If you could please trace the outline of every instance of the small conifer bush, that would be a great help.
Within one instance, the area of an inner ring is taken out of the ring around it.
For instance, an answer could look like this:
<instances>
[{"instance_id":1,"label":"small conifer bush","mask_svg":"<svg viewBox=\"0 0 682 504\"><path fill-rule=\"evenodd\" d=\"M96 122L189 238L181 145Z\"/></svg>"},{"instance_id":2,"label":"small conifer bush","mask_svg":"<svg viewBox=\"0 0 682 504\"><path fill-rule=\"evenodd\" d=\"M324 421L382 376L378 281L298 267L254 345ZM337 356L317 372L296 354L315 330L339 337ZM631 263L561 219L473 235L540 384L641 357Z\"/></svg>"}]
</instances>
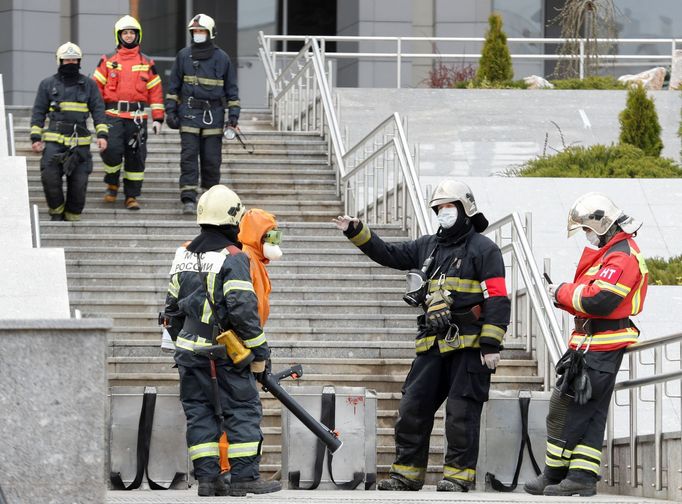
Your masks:
<instances>
[{"instance_id":1,"label":"small conifer bush","mask_svg":"<svg viewBox=\"0 0 682 504\"><path fill-rule=\"evenodd\" d=\"M476 76L476 81L481 82L485 81L490 82L509 81L513 81L513 70L511 57L507 44L507 38L502 28L503 22L501 15L497 13L492 13L488 18L489 28L486 33L485 40Z\"/></svg>"},{"instance_id":2,"label":"small conifer bush","mask_svg":"<svg viewBox=\"0 0 682 504\"><path fill-rule=\"evenodd\" d=\"M661 138L661 128L653 100L647 96L647 92L640 83L629 87L627 97L626 107L619 115L621 130L619 139L621 143L633 145L644 151L648 156L660 156L663 146Z\"/></svg>"}]
</instances>

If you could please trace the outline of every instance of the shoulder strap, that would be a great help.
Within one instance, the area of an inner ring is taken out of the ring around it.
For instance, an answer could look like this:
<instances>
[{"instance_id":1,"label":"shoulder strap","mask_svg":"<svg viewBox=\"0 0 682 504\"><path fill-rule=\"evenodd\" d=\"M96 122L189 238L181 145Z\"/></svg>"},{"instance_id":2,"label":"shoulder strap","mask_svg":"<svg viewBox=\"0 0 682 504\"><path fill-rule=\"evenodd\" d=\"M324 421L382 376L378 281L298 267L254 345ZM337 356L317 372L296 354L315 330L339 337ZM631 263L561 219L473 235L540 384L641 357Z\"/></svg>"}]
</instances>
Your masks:
<instances>
[{"instance_id":1,"label":"shoulder strap","mask_svg":"<svg viewBox=\"0 0 682 504\"><path fill-rule=\"evenodd\" d=\"M496 478L494 474L486 473L486 480L494 490L501 492L511 492L515 490L518 484L518 480L523 461L524 449L527 445L529 455L536 475L540 475L541 471L537 463L534 455L532 449L530 437L528 431L528 417L530 397L519 397L519 404L521 413L522 431L522 437L515 471L511 485L507 486L502 483Z\"/></svg>"},{"instance_id":2,"label":"shoulder strap","mask_svg":"<svg viewBox=\"0 0 682 504\"><path fill-rule=\"evenodd\" d=\"M197 261L198 269L200 276L201 283L206 295L206 299L212 311L215 326L217 326L220 333L224 331L218 319L217 312L215 305L211 299L208 289L208 273L204 273L202 270L201 260L200 257L200 253L195 253L197 257ZM215 332L214 335L215 338Z\"/></svg>"}]
</instances>

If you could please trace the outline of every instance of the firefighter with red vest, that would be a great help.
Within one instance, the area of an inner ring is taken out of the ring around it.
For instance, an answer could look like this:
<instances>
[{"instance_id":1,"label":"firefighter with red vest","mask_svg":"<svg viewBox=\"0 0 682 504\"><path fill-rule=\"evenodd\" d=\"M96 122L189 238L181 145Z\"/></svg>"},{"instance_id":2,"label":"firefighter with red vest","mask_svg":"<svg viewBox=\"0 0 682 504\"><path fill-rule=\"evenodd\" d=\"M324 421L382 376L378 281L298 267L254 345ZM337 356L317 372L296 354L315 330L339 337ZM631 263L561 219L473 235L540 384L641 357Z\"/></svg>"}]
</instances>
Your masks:
<instances>
[{"instance_id":1,"label":"firefighter with red vest","mask_svg":"<svg viewBox=\"0 0 682 504\"><path fill-rule=\"evenodd\" d=\"M568 237L583 230L589 243L595 247L585 249L578 265L573 282L547 285L549 296L559 308L575 315L575 327L569 341L569 349L556 366L560 376L552 395L547 420L547 447L544 473L524 485L526 492L537 495L566 496L576 495L589 496L596 494L596 484L600 477L601 450L609 405L625 348L637 341L640 332L629 317L641 313L647 289L648 273L644 258L633 238L641 226L640 222L626 215L605 195L592 192L579 197L569 212Z\"/></svg>"},{"instance_id":2,"label":"firefighter with red vest","mask_svg":"<svg viewBox=\"0 0 682 504\"><path fill-rule=\"evenodd\" d=\"M105 172L104 182L107 186L104 201L110 203L115 202L118 196L120 172L123 167L123 175L125 199L124 206L130 210L139 210L140 206L137 200L141 193L147 152L147 107L151 110L153 122L152 127L154 134L160 134L164 116L163 92L160 78L155 69L154 61L140 51L142 32L141 24L134 18L126 14L115 23L114 30L116 50L113 54L102 56L93 75L105 102L107 121L109 128L109 148L101 154Z\"/></svg>"},{"instance_id":3,"label":"firefighter with red vest","mask_svg":"<svg viewBox=\"0 0 682 504\"><path fill-rule=\"evenodd\" d=\"M384 241L364 223L348 216L341 216L334 222L348 239L373 261L388 267L409 271L405 302L424 311L417 319L418 331L415 342L416 357L403 385L395 431L396 456L387 479L379 480L377 488L384 491L420 490L424 484L428 466L430 438L436 412L445 401L445 433L447 445L442 478L437 485L437 492L466 492L475 485L482 408L488 397L492 374L498 365L502 343L510 317L510 302L507 295L504 261L500 248L482 233L489 224L477 206L471 189L465 183L445 179L434 190L430 203L440 225L437 234L423 236L415 240L396 243Z\"/></svg>"}]
</instances>

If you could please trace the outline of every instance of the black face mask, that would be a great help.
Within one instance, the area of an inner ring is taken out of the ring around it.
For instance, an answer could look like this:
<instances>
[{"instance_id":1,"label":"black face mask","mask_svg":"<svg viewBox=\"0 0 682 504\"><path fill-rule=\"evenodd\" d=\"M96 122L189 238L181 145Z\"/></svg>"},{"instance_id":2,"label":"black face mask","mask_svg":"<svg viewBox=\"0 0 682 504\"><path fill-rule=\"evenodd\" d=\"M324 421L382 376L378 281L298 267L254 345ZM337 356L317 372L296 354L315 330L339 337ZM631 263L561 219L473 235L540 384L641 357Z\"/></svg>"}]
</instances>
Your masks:
<instances>
[{"instance_id":1,"label":"black face mask","mask_svg":"<svg viewBox=\"0 0 682 504\"><path fill-rule=\"evenodd\" d=\"M64 77L69 77L73 78L78 76L80 68L80 64L69 63L71 64L61 64L58 69L58 73Z\"/></svg>"}]
</instances>

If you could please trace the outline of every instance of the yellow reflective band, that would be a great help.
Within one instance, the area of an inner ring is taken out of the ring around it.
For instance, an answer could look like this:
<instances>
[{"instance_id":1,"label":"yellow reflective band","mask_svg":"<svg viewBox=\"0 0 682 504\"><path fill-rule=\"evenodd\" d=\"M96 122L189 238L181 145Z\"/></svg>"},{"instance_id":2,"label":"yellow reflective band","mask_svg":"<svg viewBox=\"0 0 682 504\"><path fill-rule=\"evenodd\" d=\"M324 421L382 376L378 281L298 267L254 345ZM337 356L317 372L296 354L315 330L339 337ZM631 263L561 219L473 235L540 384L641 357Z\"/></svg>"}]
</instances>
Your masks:
<instances>
[{"instance_id":1,"label":"yellow reflective band","mask_svg":"<svg viewBox=\"0 0 682 504\"><path fill-rule=\"evenodd\" d=\"M574 309L579 312L585 313L582 304L581 295L583 290L585 286L581 284L576 287L573 294L572 299L572 304Z\"/></svg>"},{"instance_id":2,"label":"yellow reflective band","mask_svg":"<svg viewBox=\"0 0 682 504\"><path fill-rule=\"evenodd\" d=\"M61 112L83 112L88 113L88 107L87 103L83 102L60 102L59 105Z\"/></svg>"},{"instance_id":3,"label":"yellow reflective band","mask_svg":"<svg viewBox=\"0 0 682 504\"><path fill-rule=\"evenodd\" d=\"M647 277L643 276L638 285L634 294L632 298L632 306L631 315L636 315L640 312L642 308L641 299L641 290Z\"/></svg>"},{"instance_id":4,"label":"yellow reflective band","mask_svg":"<svg viewBox=\"0 0 682 504\"><path fill-rule=\"evenodd\" d=\"M202 322L209 325L210 321L212 313L208 299L205 299L203 305L202 311L201 322Z\"/></svg>"},{"instance_id":5,"label":"yellow reflective band","mask_svg":"<svg viewBox=\"0 0 682 504\"><path fill-rule=\"evenodd\" d=\"M569 466L569 460L565 459L557 459L546 456L545 463L547 466L561 468Z\"/></svg>"},{"instance_id":6,"label":"yellow reflective band","mask_svg":"<svg viewBox=\"0 0 682 504\"><path fill-rule=\"evenodd\" d=\"M43 128L39 126L34 125L32 126L31 127L30 134L33 135L37 134L38 135L42 135L43 129Z\"/></svg>"},{"instance_id":7,"label":"yellow reflective band","mask_svg":"<svg viewBox=\"0 0 682 504\"><path fill-rule=\"evenodd\" d=\"M579 454L597 460L599 463L601 460L601 451L589 446L585 445L577 445L573 451L573 455Z\"/></svg>"},{"instance_id":8,"label":"yellow reflective band","mask_svg":"<svg viewBox=\"0 0 682 504\"><path fill-rule=\"evenodd\" d=\"M172 100L178 103L180 103L180 99L179 99L178 95L172 94L167 94L165 98L169 100Z\"/></svg>"},{"instance_id":9,"label":"yellow reflective band","mask_svg":"<svg viewBox=\"0 0 682 504\"><path fill-rule=\"evenodd\" d=\"M501 343L504 336L506 332L505 330L493 325L489 324L483 324L480 336L483 337L487 337L495 340Z\"/></svg>"},{"instance_id":10,"label":"yellow reflective band","mask_svg":"<svg viewBox=\"0 0 682 504\"><path fill-rule=\"evenodd\" d=\"M109 68L113 69L115 68L113 62L109 61L106 61L106 67ZM117 63L117 67L116 68L120 70L122 67L121 63Z\"/></svg>"},{"instance_id":11,"label":"yellow reflective band","mask_svg":"<svg viewBox=\"0 0 682 504\"><path fill-rule=\"evenodd\" d=\"M228 292L236 290L254 292L255 294L254 288L252 283L248 281L236 280L229 280L223 284L223 292L226 296Z\"/></svg>"},{"instance_id":12,"label":"yellow reflective band","mask_svg":"<svg viewBox=\"0 0 682 504\"><path fill-rule=\"evenodd\" d=\"M108 133L108 129L109 129L107 124L100 124L96 125L95 129L97 133L101 133L103 132Z\"/></svg>"},{"instance_id":13,"label":"yellow reflective band","mask_svg":"<svg viewBox=\"0 0 682 504\"><path fill-rule=\"evenodd\" d=\"M150 105L150 108L153 110L165 110L165 106L164 104L154 103Z\"/></svg>"},{"instance_id":14,"label":"yellow reflective band","mask_svg":"<svg viewBox=\"0 0 682 504\"><path fill-rule=\"evenodd\" d=\"M360 247L370 241L371 237L371 232L368 226L363 223L362 231L350 239L350 240L355 246Z\"/></svg>"},{"instance_id":15,"label":"yellow reflective band","mask_svg":"<svg viewBox=\"0 0 682 504\"><path fill-rule=\"evenodd\" d=\"M446 277L441 285L439 285L440 279L431 279L429 282L429 292L434 292L442 288L447 290L466 293L482 293L483 291L480 282L476 280L464 279L457 277Z\"/></svg>"},{"instance_id":16,"label":"yellow reflective band","mask_svg":"<svg viewBox=\"0 0 682 504\"><path fill-rule=\"evenodd\" d=\"M633 341L637 340L639 333L635 328L627 328L620 331L605 333L599 333L592 335L591 346ZM571 342L577 344L580 339L585 335L578 333L571 336Z\"/></svg>"},{"instance_id":17,"label":"yellow reflective band","mask_svg":"<svg viewBox=\"0 0 682 504\"><path fill-rule=\"evenodd\" d=\"M642 254L631 249L631 251L637 259L640 272L643 276L647 274L649 272L645 259Z\"/></svg>"},{"instance_id":18,"label":"yellow reflective band","mask_svg":"<svg viewBox=\"0 0 682 504\"><path fill-rule=\"evenodd\" d=\"M149 65L145 64L140 64L136 65L133 65L131 70L134 72L147 71L149 70Z\"/></svg>"},{"instance_id":19,"label":"yellow reflective band","mask_svg":"<svg viewBox=\"0 0 682 504\"><path fill-rule=\"evenodd\" d=\"M465 481L470 482L474 481L476 473L475 469L470 469L466 468L462 469L449 466L446 465L443 472L444 478L456 479Z\"/></svg>"},{"instance_id":20,"label":"yellow reflective band","mask_svg":"<svg viewBox=\"0 0 682 504\"><path fill-rule=\"evenodd\" d=\"M107 78L96 69L93 74L93 77L99 82L103 85L105 85L107 82Z\"/></svg>"},{"instance_id":21,"label":"yellow reflective band","mask_svg":"<svg viewBox=\"0 0 682 504\"><path fill-rule=\"evenodd\" d=\"M146 88L149 89L150 89L160 84L161 82L161 80L159 76L157 75L147 83Z\"/></svg>"},{"instance_id":22,"label":"yellow reflective band","mask_svg":"<svg viewBox=\"0 0 682 504\"><path fill-rule=\"evenodd\" d=\"M590 267L585 274L587 276L593 276L597 274L597 273L601 268L601 262L600 264Z\"/></svg>"},{"instance_id":23,"label":"yellow reflective band","mask_svg":"<svg viewBox=\"0 0 682 504\"><path fill-rule=\"evenodd\" d=\"M598 475L600 471L600 464L589 461L582 459L571 459L569 466L569 470L581 469L592 472Z\"/></svg>"},{"instance_id":24,"label":"yellow reflective band","mask_svg":"<svg viewBox=\"0 0 682 504\"><path fill-rule=\"evenodd\" d=\"M433 346L434 342L435 342L436 336L426 336L428 337L420 338L415 340L415 348L417 353L422 353L426 351Z\"/></svg>"},{"instance_id":25,"label":"yellow reflective band","mask_svg":"<svg viewBox=\"0 0 682 504\"><path fill-rule=\"evenodd\" d=\"M613 293L621 297L626 297L629 293L631 289L625 285L619 283L615 285L601 280L597 280L593 283L602 289Z\"/></svg>"},{"instance_id":26,"label":"yellow reflective band","mask_svg":"<svg viewBox=\"0 0 682 504\"><path fill-rule=\"evenodd\" d=\"M196 341L182 337L178 337L176 341L176 348L177 348L194 352L197 347L207 347L212 345L203 338Z\"/></svg>"},{"instance_id":27,"label":"yellow reflective band","mask_svg":"<svg viewBox=\"0 0 682 504\"><path fill-rule=\"evenodd\" d=\"M191 446L189 448L189 454L192 461L200 458L209 457L220 457L219 444L216 442L212 442Z\"/></svg>"},{"instance_id":28,"label":"yellow reflective band","mask_svg":"<svg viewBox=\"0 0 682 504\"><path fill-rule=\"evenodd\" d=\"M64 211L64 217L66 221L80 221L81 219L81 214L67 211Z\"/></svg>"},{"instance_id":29,"label":"yellow reflective band","mask_svg":"<svg viewBox=\"0 0 682 504\"><path fill-rule=\"evenodd\" d=\"M53 142L62 144L70 146L83 146L90 145L92 139L90 135L76 137L66 136L59 133L49 131L45 131L43 134L42 140L48 142Z\"/></svg>"},{"instance_id":30,"label":"yellow reflective band","mask_svg":"<svg viewBox=\"0 0 682 504\"><path fill-rule=\"evenodd\" d=\"M210 300L215 303L215 293L214 295L215 284L216 274L214 273L208 273L207 278L207 283L208 295L210 296Z\"/></svg>"},{"instance_id":31,"label":"yellow reflective band","mask_svg":"<svg viewBox=\"0 0 682 504\"><path fill-rule=\"evenodd\" d=\"M240 100L229 100L227 103L227 107L229 108L236 107L240 107Z\"/></svg>"},{"instance_id":32,"label":"yellow reflective band","mask_svg":"<svg viewBox=\"0 0 682 504\"><path fill-rule=\"evenodd\" d=\"M109 166L111 165L104 164L104 169L105 173L110 174L116 173L120 171L120 170L124 163L120 163L120 164L113 166Z\"/></svg>"},{"instance_id":33,"label":"yellow reflective band","mask_svg":"<svg viewBox=\"0 0 682 504\"><path fill-rule=\"evenodd\" d=\"M48 212L51 215L58 215L64 213L65 205L66 204L63 204L58 207L53 209L49 209Z\"/></svg>"},{"instance_id":34,"label":"yellow reflective band","mask_svg":"<svg viewBox=\"0 0 682 504\"><path fill-rule=\"evenodd\" d=\"M444 340L442 339L438 341L439 349L441 354L460 349L465 348L480 348L480 334L466 335L460 334L453 343L449 344ZM458 339L460 344L453 346L457 341Z\"/></svg>"},{"instance_id":35,"label":"yellow reflective band","mask_svg":"<svg viewBox=\"0 0 682 504\"><path fill-rule=\"evenodd\" d=\"M191 191L189 190L196 191L198 188L198 186L191 186L187 185L185 186L180 186L180 191Z\"/></svg>"},{"instance_id":36,"label":"yellow reflective band","mask_svg":"<svg viewBox=\"0 0 682 504\"><path fill-rule=\"evenodd\" d=\"M260 346L266 342L266 338L263 332L261 334L253 338L243 340L244 344L247 348L255 348L259 346Z\"/></svg>"},{"instance_id":37,"label":"yellow reflective band","mask_svg":"<svg viewBox=\"0 0 682 504\"><path fill-rule=\"evenodd\" d=\"M213 79L209 78L186 75L182 77L184 82L191 85L196 85L198 84L204 86L223 86L224 82L222 79Z\"/></svg>"},{"instance_id":38,"label":"yellow reflective band","mask_svg":"<svg viewBox=\"0 0 682 504\"><path fill-rule=\"evenodd\" d=\"M399 475L407 479L412 481L416 481L420 482L424 480L426 473L426 468L424 468L409 466L396 464L392 464L390 469L390 473L394 473Z\"/></svg>"},{"instance_id":39,"label":"yellow reflective band","mask_svg":"<svg viewBox=\"0 0 682 504\"><path fill-rule=\"evenodd\" d=\"M172 277L170 283L169 282L168 292L171 296L177 299L178 297L179 292L180 288L179 279L179 274L175 273Z\"/></svg>"},{"instance_id":40,"label":"yellow reflective band","mask_svg":"<svg viewBox=\"0 0 682 504\"><path fill-rule=\"evenodd\" d=\"M124 170L123 174L123 178L132 181L143 181L144 179L144 172L129 172Z\"/></svg>"},{"instance_id":41,"label":"yellow reflective band","mask_svg":"<svg viewBox=\"0 0 682 504\"><path fill-rule=\"evenodd\" d=\"M547 452L557 457L561 457L570 458L572 454L572 451L568 450L556 445L550 444L552 443L547 442Z\"/></svg>"},{"instance_id":42,"label":"yellow reflective band","mask_svg":"<svg viewBox=\"0 0 682 504\"><path fill-rule=\"evenodd\" d=\"M241 443L230 443L228 449L228 458L231 459L245 457L255 456L259 454L259 449L260 441L255 442Z\"/></svg>"},{"instance_id":43,"label":"yellow reflective band","mask_svg":"<svg viewBox=\"0 0 682 504\"><path fill-rule=\"evenodd\" d=\"M201 136L205 137L208 136L218 136L223 135L223 129L221 128L207 128L205 129L201 129Z\"/></svg>"},{"instance_id":44,"label":"yellow reflective band","mask_svg":"<svg viewBox=\"0 0 682 504\"><path fill-rule=\"evenodd\" d=\"M179 129L181 134L184 133L188 133L192 134L199 135L201 131L200 128L188 126L183 126L181 125Z\"/></svg>"}]
</instances>

